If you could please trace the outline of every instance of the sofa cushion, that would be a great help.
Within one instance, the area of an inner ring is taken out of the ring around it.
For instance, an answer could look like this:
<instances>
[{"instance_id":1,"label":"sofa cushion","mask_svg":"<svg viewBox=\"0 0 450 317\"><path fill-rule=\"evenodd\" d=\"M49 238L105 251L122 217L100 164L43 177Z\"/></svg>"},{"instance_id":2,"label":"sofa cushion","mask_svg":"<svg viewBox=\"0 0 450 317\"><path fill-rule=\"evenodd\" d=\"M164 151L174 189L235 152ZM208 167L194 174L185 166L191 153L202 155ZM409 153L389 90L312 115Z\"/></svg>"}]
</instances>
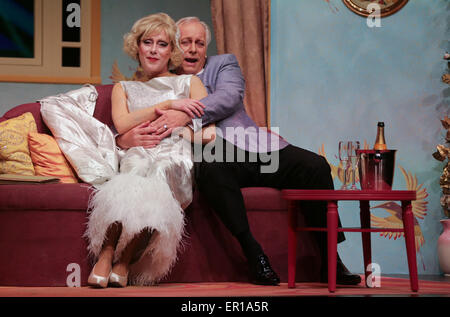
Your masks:
<instances>
[{"instance_id":1,"label":"sofa cushion","mask_svg":"<svg viewBox=\"0 0 450 317\"><path fill-rule=\"evenodd\" d=\"M78 181L72 168L61 151L55 139L51 136L46 134L34 133L33 132L28 134L28 143L31 157L35 171L35 175L50 176L60 177L61 183L77 183Z\"/></svg>"},{"instance_id":2,"label":"sofa cushion","mask_svg":"<svg viewBox=\"0 0 450 317\"><path fill-rule=\"evenodd\" d=\"M28 141L28 132L36 132L36 124L33 115L28 112L17 117L9 119L0 123L0 173L5 174L34 175L35 173L29 150Z\"/></svg>"},{"instance_id":3,"label":"sofa cushion","mask_svg":"<svg viewBox=\"0 0 450 317\"><path fill-rule=\"evenodd\" d=\"M247 211L259 210L260 211L283 211L287 210L287 205L286 201L282 199L280 191L274 188L262 187L251 187L247 188L242 188L242 192L244 197L244 201Z\"/></svg>"},{"instance_id":4,"label":"sofa cushion","mask_svg":"<svg viewBox=\"0 0 450 317\"><path fill-rule=\"evenodd\" d=\"M30 210L45 210L50 211L54 210L75 211L86 211L88 206L88 201L93 189L90 185L83 183L77 183L75 184L37 184L15 185L0 185L0 211L15 210L19 210L23 211Z\"/></svg>"},{"instance_id":5,"label":"sofa cushion","mask_svg":"<svg viewBox=\"0 0 450 317\"><path fill-rule=\"evenodd\" d=\"M93 187L85 183L78 183L74 184L42 184L8 185L0 185L0 192L1 210L27 210L31 209L36 210L87 210L89 197L95 190ZM273 188L253 187L251 188L243 188L244 201L248 212L255 211L285 211L287 207L286 202L282 199L279 191ZM199 194L197 190L194 193L194 206L199 200ZM192 208L188 207L187 213ZM198 209L198 206L193 207Z\"/></svg>"}]
</instances>

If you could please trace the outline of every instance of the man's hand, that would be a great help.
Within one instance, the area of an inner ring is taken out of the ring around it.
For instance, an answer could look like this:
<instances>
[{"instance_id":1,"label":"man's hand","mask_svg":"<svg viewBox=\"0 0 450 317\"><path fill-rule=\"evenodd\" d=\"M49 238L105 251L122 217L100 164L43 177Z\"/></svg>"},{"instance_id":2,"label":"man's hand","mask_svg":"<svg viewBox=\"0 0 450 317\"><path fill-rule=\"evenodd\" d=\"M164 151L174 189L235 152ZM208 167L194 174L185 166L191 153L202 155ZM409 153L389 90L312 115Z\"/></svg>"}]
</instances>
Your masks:
<instances>
[{"instance_id":1,"label":"man's hand","mask_svg":"<svg viewBox=\"0 0 450 317\"><path fill-rule=\"evenodd\" d=\"M155 127L151 127L149 120L135 127L123 134L118 136L116 139L116 143L120 148L124 149L128 149L132 147L141 146L145 148L150 148L154 147L159 144L162 138L160 135L155 134L156 130Z\"/></svg>"},{"instance_id":2,"label":"man's hand","mask_svg":"<svg viewBox=\"0 0 450 317\"><path fill-rule=\"evenodd\" d=\"M170 135L172 131L176 128L185 126L191 121L191 117L186 113L182 111L176 110L162 110L156 109L155 111L157 115L159 115L158 119L154 120L149 126L155 129L155 134L159 135L162 139Z\"/></svg>"}]
</instances>

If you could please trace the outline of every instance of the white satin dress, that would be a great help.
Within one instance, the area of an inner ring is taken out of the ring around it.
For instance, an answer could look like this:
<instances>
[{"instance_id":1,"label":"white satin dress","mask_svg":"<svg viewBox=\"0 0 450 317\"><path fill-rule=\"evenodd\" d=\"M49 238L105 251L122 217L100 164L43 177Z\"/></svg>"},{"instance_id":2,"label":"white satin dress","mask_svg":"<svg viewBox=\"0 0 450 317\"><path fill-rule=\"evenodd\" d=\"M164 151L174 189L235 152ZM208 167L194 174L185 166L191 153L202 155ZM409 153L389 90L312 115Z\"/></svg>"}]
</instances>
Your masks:
<instances>
[{"instance_id":1,"label":"white satin dress","mask_svg":"<svg viewBox=\"0 0 450 317\"><path fill-rule=\"evenodd\" d=\"M154 230L151 240L139 260L131 265L128 280L131 285L150 285L159 281L168 274L176 261L178 252L184 235L184 212L182 208L190 204L192 200L192 188L193 164L190 143L181 137L171 136L161 141L159 145L150 149L139 147L130 148L120 160L120 173L99 187L91 199L88 227L86 233L89 243L89 250L96 258L100 252L108 227L115 222L122 223L122 232L116 248L115 260L118 260L123 250L135 235L147 228ZM192 75L182 75L180 76L158 77L146 82L127 81L121 82L128 99L128 108L130 112L145 108L169 99L190 98L190 82Z\"/></svg>"}]
</instances>

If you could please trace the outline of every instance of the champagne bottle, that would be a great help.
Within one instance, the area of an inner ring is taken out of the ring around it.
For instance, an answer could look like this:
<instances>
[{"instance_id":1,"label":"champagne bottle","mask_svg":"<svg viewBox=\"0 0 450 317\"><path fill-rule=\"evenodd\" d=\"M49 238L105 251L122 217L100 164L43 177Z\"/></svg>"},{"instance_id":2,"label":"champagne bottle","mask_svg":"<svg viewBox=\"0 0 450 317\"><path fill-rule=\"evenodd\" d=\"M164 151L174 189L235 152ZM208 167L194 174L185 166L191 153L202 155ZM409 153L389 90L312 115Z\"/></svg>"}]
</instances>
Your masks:
<instances>
[{"instance_id":1,"label":"champagne bottle","mask_svg":"<svg viewBox=\"0 0 450 317\"><path fill-rule=\"evenodd\" d=\"M376 150L386 150L387 148L384 135L384 122L378 122L377 127L377 134L375 142L373 149Z\"/></svg>"}]
</instances>

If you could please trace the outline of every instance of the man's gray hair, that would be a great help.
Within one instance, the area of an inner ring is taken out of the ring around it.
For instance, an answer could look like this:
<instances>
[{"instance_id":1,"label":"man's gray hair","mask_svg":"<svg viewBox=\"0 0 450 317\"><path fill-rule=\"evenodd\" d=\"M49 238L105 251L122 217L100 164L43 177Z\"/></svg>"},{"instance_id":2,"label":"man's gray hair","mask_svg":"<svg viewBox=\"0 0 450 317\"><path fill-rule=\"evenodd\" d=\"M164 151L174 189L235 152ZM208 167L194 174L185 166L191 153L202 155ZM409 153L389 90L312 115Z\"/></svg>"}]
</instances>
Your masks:
<instances>
[{"instance_id":1,"label":"man's gray hair","mask_svg":"<svg viewBox=\"0 0 450 317\"><path fill-rule=\"evenodd\" d=\"M202 21L197 17L186 17L181 19L176 22L177 27L185 23L192 22L197 22L199 23L204 27L206 35L206 41L207 47L211 41L211 33L209 27L206 23Z\"/></svg>"}]
</instances>

